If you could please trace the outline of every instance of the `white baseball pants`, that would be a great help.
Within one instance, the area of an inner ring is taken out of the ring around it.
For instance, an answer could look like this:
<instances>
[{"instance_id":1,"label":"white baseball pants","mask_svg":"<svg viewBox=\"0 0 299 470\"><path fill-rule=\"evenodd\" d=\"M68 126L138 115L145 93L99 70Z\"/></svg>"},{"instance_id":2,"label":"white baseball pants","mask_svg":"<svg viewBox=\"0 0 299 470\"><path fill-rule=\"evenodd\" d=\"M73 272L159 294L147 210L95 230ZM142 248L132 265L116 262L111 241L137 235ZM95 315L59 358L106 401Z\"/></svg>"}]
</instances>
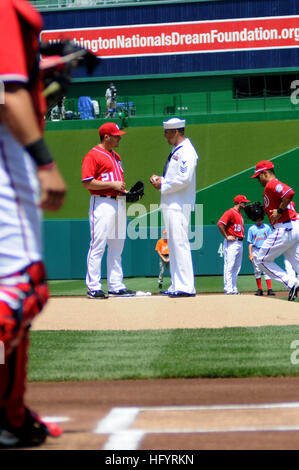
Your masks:
<instances>
[{"instance_id":1,"label":"white baseball pants","mask_svg":"<svg viewBox=\"0 0 299 470\"><path fill-rule=\"evenodd\" d=\"M171 285L168 290L171 292L179 291L187 293L195 293L194 280L193 266L190 245L188 237L188 230L191 208L189 209L184 205L184 211L172 209L170 209L163 207L163 214L165 225L168 235L169 259L169 266L171 278Z\"/></svg>"},{"instance_id":2,"label":"white baseball pants","mask_svg":"<svg viewBox=\"0 0 299 470\"><path fill-rule=\"evenodd\" d=\"M227 294L238 294L237 281L238 275L240 271L242 262L243 248L243 242L238 240L230 241L226 239L224 241L224 292Z\"/></svg>"},{"instance_id":3,"label":"white baseball pants","mask_svg":"<svg viewBox=\"0 0 299 470\"><path fill-rule=\"evenodd\" d=\"M41 212L38 207L39 199L39 184L36 172L36 167L31 157L7 130L4 126L0 125L0 278L21 270L32 263L42 259L41 236Z\"/></svg>"},{"instance_id":4,"label":"white baseball pants","mask_svg":"<svg viewBox=\"0 0 299 470\"><path fill-rule=\"evenodd\" d=\"M108 290L113 291L117 291L125 288L123 281L123 273L121 261L121 257L126 236L126 206L124 197L117 200L109 198L104 198L100 196L91 196L90 202L89 215L90 229L91 237L90 246L87 258L87 264L86 285L91 291L102 290L101 275L101 266L106 246L107 244L107 274Z\"/></svg>"},{"instance_id":5,"label":"white baseball pants","mask_svg":"<svg viewBox=\"0 0 299 470\"><path fill-rule=\"evenodd\" d=\"M255 277L256 279L260 279L263 273L265 281L271 279L269 275L268 274L263 272L260 268L260 266L257 262L257 258L260 248L254 247L253 245L252 250L253 259L252 261L254 272Z\"/></svg>"},{"instance_id":6,"label":"white baseball pants","mask_svg":"<svg viewBox=\"0 0 299 470\"><path fill-rule=\"evenodd\" d=\"M299 220L295 220L287 223L278 223L274 225L274 230L264 242L259 252L257 260L262 270L266 272L272 278L283 283L287 289L291 289L297 280L295 272L299 272ZM285 272L274 260L283 254L286 260L289 261L294 271Z\"/></svg>"},{"instance_id":7,"label":"white baseball pants","mask_svg":"<svg viewBox=\"0 0 299 470\"><path fill-rule=\"evenodd\" d=\"M292 274L296 276L296 274L290 262L285 258L284 260L285 270L288 274L290 277Z\"/></svg>"}]
</instances>

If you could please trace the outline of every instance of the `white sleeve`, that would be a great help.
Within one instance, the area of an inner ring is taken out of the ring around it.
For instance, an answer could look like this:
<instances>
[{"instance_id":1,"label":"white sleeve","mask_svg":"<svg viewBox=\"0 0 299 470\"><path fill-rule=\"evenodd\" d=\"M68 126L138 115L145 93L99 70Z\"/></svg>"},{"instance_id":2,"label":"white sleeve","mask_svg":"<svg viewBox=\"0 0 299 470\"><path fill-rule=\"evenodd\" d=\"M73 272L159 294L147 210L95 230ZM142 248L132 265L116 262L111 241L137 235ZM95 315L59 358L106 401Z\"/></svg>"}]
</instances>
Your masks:
<instances>
[{"instance_id":1,"label":"white sleeve","mask_svg":"<svg viewBox=\"0 0 299 470\"><path fill-rule=\"evenodd\" d=\"M161 194L167 194L178 191L188 185L192 180L196 166L197 162L197 155L193 152L189 152L187 158L183 153L180 157L177 164L177 170L175 174L167 175L161 178Z\"/></svg>"}]
</instances>

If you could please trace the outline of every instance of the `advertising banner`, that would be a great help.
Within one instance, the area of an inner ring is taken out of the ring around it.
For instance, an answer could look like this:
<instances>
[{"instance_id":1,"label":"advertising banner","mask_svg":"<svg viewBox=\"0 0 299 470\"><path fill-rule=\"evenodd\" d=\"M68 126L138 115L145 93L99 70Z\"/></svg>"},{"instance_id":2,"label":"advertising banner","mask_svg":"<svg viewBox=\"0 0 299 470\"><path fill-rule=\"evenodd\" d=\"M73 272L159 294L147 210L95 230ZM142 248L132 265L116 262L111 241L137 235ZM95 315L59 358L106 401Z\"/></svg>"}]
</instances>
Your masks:
<instances>
[{"instance_id":1,"label":"advertising banner","mask_svg":"<svg viewBox=\"0 0 299 470\"><path fill-rule=\"evenodd\" d=\"M267 17L186 22L147 24L69 29L44 30L41 35L42 39L49 42L56 42L66 38L71 39L75 43L89 49L101 58L117 58L206 53L262 50L270 49L299 48L299 16L284 16L274 17Z\"/></svg>"}]
</instances>

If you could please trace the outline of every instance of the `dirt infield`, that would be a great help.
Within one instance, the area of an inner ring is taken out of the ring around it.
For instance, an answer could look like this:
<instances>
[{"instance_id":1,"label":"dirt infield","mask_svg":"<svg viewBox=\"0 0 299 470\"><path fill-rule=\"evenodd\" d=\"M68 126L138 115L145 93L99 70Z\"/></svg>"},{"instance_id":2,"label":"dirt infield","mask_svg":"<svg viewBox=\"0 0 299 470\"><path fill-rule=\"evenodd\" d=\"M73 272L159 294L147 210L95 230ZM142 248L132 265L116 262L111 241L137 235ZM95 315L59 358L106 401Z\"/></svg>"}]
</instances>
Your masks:
<instances>
[{"instance_id":1,"label":"dirt infield","mask_svg":"<svg viewBox=\"0 0 299 470\"><path fill-rule=\"evenodd\" d=\"M274 449L299 449L299 402L298 397L299 377L286 378L204 379L126 380L72 383L32 383L28 385L27 402L44 416L60 422L65 432L59 439L49 438L43 449L88 450L163 450ZM93 300L82 298L52 298L42 315L34 323L33 330L83 330L126 330L176 328L209 328L261 326L268 325L299 325L299 304L271 298L258 298L252 295L235 296L213 295L199 295L194 298L171 299L160 296L121 299Z\"/></svg>"},{"instance_id":2,"label":"dirt infield","mask_svg":"<svg viewBox=\"0 0 299 470\"><path fill-rule=\"evenodd\" d=\"M299 304L295 302L288 302L276 298L258 297L251 294L234 296L218 295L198 295L193 298L170 299L164 296L155 296L131 298L110 298L106 300L99 300L75 297L52 298L40 316L35 320L33 330L83 330L129 330L152 329L197 328L248 327L271 325L291 325L299 324Z\"/></svg>"},{"instance_id":3,"label":"dirt infield","mask_svg":"<svg viewBox=\"0 0 299 470\"><path fill-rule=\"evenodd\" d=\"M43 449L87 450L173 450L264 449L299 449L299 406L298 399L299 377L293 378L197 379L131 380L94 382L29 384L27 397L29 402L44 416L59 417L63 419L61 424L65 433L59 439L49 438Z\"/></svg>"}]
</instances>

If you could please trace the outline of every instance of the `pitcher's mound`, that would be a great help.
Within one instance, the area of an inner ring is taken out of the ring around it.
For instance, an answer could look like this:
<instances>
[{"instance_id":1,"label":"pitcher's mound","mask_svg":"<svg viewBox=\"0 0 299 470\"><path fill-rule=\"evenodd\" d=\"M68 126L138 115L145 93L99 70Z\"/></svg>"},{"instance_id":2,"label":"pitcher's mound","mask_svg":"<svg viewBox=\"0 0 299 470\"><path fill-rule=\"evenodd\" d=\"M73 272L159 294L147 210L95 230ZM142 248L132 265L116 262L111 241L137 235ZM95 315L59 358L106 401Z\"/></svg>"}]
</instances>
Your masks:
<instances>
[{"instance_id":1,"label":"pitcher's mound","mask_svg":"<svg viewBox=\"0 0 299 470\"><path fill-rule=\"evenodd\" d=\"M289 302L277 299L256 297L252 295L229 296L223 295L200 295L190 298L173 299L161 296L157 296L122 298L110 298L106 300L89 299L81 297L61 297L51 298L41 315L36 318L33 325L33 330L133 330L156 329L201 328L246 327L253 327L269 325L299 325L299 306L297 302Z\"/></svg>"}]
</instances>

